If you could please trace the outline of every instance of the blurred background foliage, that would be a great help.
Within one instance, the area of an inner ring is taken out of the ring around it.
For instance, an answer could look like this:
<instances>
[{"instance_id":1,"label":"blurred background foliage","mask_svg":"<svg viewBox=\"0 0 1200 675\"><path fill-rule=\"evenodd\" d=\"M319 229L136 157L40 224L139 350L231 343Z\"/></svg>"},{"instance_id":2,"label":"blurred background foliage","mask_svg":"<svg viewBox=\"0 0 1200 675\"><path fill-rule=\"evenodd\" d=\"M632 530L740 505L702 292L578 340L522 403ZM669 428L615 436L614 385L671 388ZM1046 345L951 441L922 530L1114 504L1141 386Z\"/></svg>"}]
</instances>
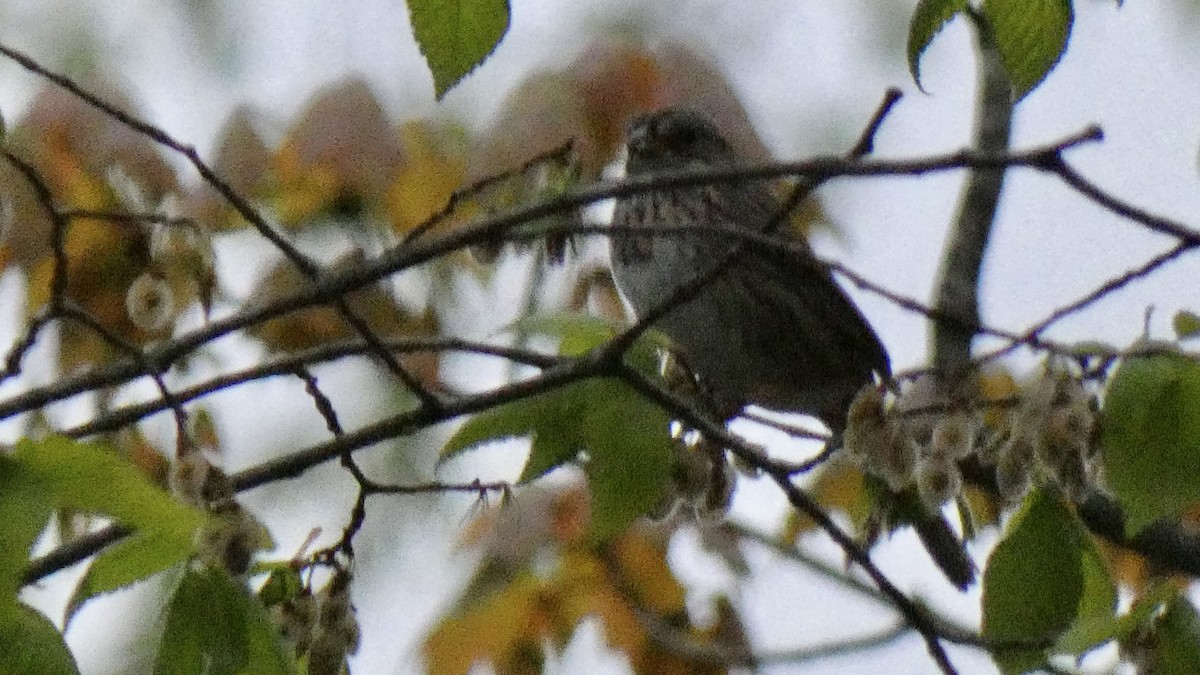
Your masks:
<instances>
[{"instance_id":1,"label":"blurred background foliage","mask_svg":"<svg viewBox=\"0 0 1200 675\"><path fill-rule=\"evenodd\" d=\"M145 1L121 7L58 0L0 4L0 36L122 108L197 146L219 174L329 269L345 269L418 231L430 218L449 209L441 229L600 177L618 157L622 131L633 115L666 105L689 104L709 112L746 157L840 151L854 139L879 87L855 87L817 72L802 92L778 76L845 55L832 45L846 42L873 82L907 82L904 54L912 3L853 2L827 30L834 38L798 47L789 33L810 9L779 0L746 5L716 2L596 3L569 8L515 0L512 31L498 53L438 105L399 1L375 0L349 9L332 4ZM590 514L577 480L571 476L529 492L505 509L476 509L470 496L374 498L358 550L354 595L369 651L358 658L366 673L427 659L452 673L485 656L512 673L545 666L544 642L569 651L587 617L598 618L599 643L619 649L639 672L707 672L703 655L663 651L639 617L647 613L704 643L750 644L733 597L711 579L695 585L702 600L689 604L664 531L634 529L606 556L582 537ZM145 345L204 323L209 315L272 300L309 281L255 236L230 206L171 155L71 96L5 64L0 65L10 146L35 167L70 218L66 295L128 344ZM477 247L351 294L349 305L383 337L492 336L524 314L565 309L625 318L596 242L550 240L541 248ZM202 407L204 445L231 471L325 438L324 425L299 387L270 380L213 396ZM49 301L53 280L52 223L29 186L7 164L0 176L16 227L5 234L0 260L10 280L3 297L12 336ZM327 466L306 476L303 490L288 482L250 491L242 501L274 534L273 560L284 561L319 527L319 546L337 538L353 500L353 488L337 468ZM177 384L354 337L354 332L328 307L278 317L186 361ZM491 449L475 462L433 466L447 430L438 428L360 454L378 481L468 480L489 472L515 479L520 465L512 446ZM106 609L87 606L67 637L89 672L146 672L155 657L151 621L101 634ZM318 371L345 424L360 424L413 405L413 398L371 361ZM423 352L401 358L420 382L438 391L473 391L507 380L519 369L481 357ZM36 383L110 363L123 353L89 330L61 330L57 348L39 350L29 378ZM166 484L171 428L163 415L107 439L158 484ZM6 432L15 435L44 424L63 429L148 395L141 383L63 404ZM814 488L823 501L857 517L863 498L860 477L834 465ZM744 581L749 564L727 537L708 532L700 545L732 576ZM132 616L151 616L163 602L154 588L97 601L120 604ZM815 200L795 221L796 228L844 234ZM1107 552L1120 580L1143 588L1145 569L1116 551ZM1196 4L1173 3L1181 37L1195 41ZM456 189L499 174L506 176L470 199L450 201ZM810 531L812 524L795 518L777 524L784 542ZM70 591L42 588L27 592L51 606ZM539 552L554 549L559 563L547 574ZM505 333L514 344L537 344L536 335ZM975 494L978 513L995 514L996 505ZM125 221L122 216L156 214L161 222ZM562 217L602 222L593 210ZM64 532L90 527L83 519L63 525ZM565 268L541 264L567 256ZM995 375L1012 390L1012 376Z\"/></svg>"}]
</instances>

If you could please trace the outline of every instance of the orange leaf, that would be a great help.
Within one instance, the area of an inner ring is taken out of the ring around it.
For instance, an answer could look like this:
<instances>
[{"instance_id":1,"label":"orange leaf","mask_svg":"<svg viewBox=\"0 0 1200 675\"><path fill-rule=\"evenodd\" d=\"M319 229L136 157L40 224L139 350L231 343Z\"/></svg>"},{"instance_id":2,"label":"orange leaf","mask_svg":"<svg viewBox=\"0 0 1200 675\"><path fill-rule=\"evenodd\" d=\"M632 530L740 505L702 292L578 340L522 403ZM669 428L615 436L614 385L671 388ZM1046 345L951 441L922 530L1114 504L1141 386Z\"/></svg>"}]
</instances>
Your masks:
<instances>
[{"instance_id":1,"label":"orange leaf","mask_svg":"<svg viewBox=\"0 0 1200 675\"><path fill-rule=\"evenodd\" d=\"M558 590L561 597L562 617L561 634L568 636L581 621L589 617L595 617L601 622L607 642L613 648L624 652L634 658L641 653L647 640L645 630L636 613L637 605L614 584L624 580L609 574L604 562L592 551L576 550L563 556L559 572L549 583Z\"/></svg>"},{"instance_id":2,"label":"orange leaf","mask_svg":"<svg viewBox=\"0 0 1200 675\"><path fill-rule=\"evenodd\" d=\"M659 615L666 616L685 611L685 592L670 568L666 558L667 548L664 541L658 538L653 538L646 532L633 527L613 543L613 556L620 566L624 580L636 594L643 607Z\"/></svg>"}]
</instances>

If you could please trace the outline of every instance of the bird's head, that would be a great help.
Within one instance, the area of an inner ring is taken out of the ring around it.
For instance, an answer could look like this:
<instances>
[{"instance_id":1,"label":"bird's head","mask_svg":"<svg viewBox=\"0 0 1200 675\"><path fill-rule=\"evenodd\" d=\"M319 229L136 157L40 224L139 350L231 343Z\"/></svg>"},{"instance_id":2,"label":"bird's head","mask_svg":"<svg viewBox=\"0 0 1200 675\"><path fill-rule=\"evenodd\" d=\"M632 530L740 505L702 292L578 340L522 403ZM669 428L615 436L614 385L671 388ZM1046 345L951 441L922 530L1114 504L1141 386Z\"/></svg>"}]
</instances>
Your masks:
<instances>
[{"instance_id":1,"label":"bird's head","mask_svg":"<svg viewBox=\"0 0 1200 675\"><path fill-rule=\"evenodd\" d=\"M690 108L670 108L638 117L631 123L628 133L628 156L626 167L627 173L639 173L684 168L690 165L728 162L733 156L731 148L721 135L713 122L704 114Z\"/></svg>"}]
</instances>

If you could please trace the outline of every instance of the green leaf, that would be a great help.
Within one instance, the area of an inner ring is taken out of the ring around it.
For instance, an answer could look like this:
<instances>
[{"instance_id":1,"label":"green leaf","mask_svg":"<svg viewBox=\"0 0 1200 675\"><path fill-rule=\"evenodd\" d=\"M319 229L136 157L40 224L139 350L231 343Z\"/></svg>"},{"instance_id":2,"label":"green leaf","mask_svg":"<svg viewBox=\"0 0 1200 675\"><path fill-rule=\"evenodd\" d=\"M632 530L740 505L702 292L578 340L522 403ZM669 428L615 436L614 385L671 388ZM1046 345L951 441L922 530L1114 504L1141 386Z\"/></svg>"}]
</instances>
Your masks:
<instances>
[{"instance_id":1,"label":"green leaf","mask_svg":"<svg viewBox=\"0 0 1200 675\"><path fill-rule=\"evenodd\" d=\"M1190 675L1196 672L1197 666L1200 662L1200 618L1196 610L1184 596L1176 596L1168 605L1166 611L1158 622L1151 635L1140 671L1157 675Z\"/></svg>"},{"instance_id":2,"label":"green leaf","mask_svg":"<svg viewBox=\"0 0 1200 675\"><path fill-rule=\"evenodd\" d=\"M1173 316L1173 327L1178 339L1186 339L1195 337L1200 334L1200 315L1186 310L1180 310Z\"/></svg>"},{"instance_id":3,"label":"green leaf","mask_svg":"<svg viewBox=\"0 0 1200 675\"><path fill-rule=\"evenodd\" d=\"M602 541L622 531L636 519L659 505L669 485L673 444L669 431L669 416L622 381L612 378L593 378L487 410L464 423L443 448L440 462L485 443L516 437L531 438L531 450L519 481L530 481L586 453L589 461L585 465L592 497L592 537ZM619 332L620 326L607 320L578 314L552 314L523 319L515 325L524 331L560 337L559 351L568 355L580 355L603 344ZM657 374L658 348L666 343L660 334L650 334L637 341L626 356L630 363L649 375Z\"/></svg>"},{"instance_id":4,"label":"green leaf","mask_svg":"<svg viewBox=\"0 0 1200 675\"><path fill-rule=\"evenodd\" d=\"M167 608L166 624L155 667L156 675L214 675L295 673L296 669L263 606L223 569L213 567L204 569L185 571Z\"/></svg>"},{"instance_id":5,"label":"green leaf","mask_svg":"<svg viewBox=\"0 0 1200 675\"><path fill-rule=\"evenodd\" d=\"M509 27L509 7L506 0L408 0L410 18L417 43L428 64L434 80L436 97L439 101L447 92L491 54Z\"/></svg>"},{"instance_id":6,"label":"green leaf","mask_svg":"<svg viewBox=\"0 0 1200 675\"><path fill-rule=\"evenodd\" d=\"M0 673L52 675L76 675L79 671L62 635L48 619L36 611L22 604L10 601L0 604L0 643L3 647L3 655L0 659Z\"/></svg>"},{"instance_id":7,"label":"green leaf","mask_svg":"<svg viewBox=\"0 0 1200 675\"><path fill-rule=\"evenodd\" d=\"M955 15L968 8L968 0L920 0L911 19L907 47L907 56L910 73L919 89L925 91L920 81L919 61L921 56L933 39Z\"/></svg>"},{"instance_id":8,"label":"green leaf","mask_svg":"<svg viewBox=\"0 0 1200 675\"><path fill-rule=\"evenodd\" d=\"M613 380L592 381L591 406L584 418L583 433L590 460L586 467L592 502L591 536L598 541L604 541L622 532L635 520L660 504L670 481L671 457L674 442L669 435L669 418L662 410L619 381Z\"/></svg>"},{"instance_id":9,"label":"green leaf","mask_svg":"<svg viewBox=\"0 0 1200 675\"><path fill-rule=\"evenodd\" d=\"M301 571L291 560L264 564L255 565L255 573L261 573L269 570L268 577L259 590L257 596L264 606L271 607L296 597L304 590L304 583Z\"/></svg>"},{"instance_id":10,"label":"green leaf","mask_svg":"<svg viewBox=\"0 0 1200 675\"><path fill-rule=\"evenodd\" d=\"M578 383L539 397L539 415L529 430L532 440L529 456L518 482L528 482L576 459L580 451L586 449L587 443L580 433L586 411L590 404L589 398L591 389L587 383Z\"/></svg>"},{"instance_id":11,"label":"green leaf","mask_svg":"<svg viewBox=\"0 0 1200 675\"><path fill-rule=\"evenodd\" d=\"M559 338L558 353L565 356L579 356L600 345L621 331L622 324L602 317L569 312L551 312L524 317L514 322L509 328L528 334L538 334Z\"/></svg>"},{"instance_id":12,"label":"green leaf","mask_svg":"<svg viewBox=\"0 0 1200 675\"><path fill-rule=\"evenodd\" d=\"M566 356L580 356L602 345L627 328L623 323L597 316L566 312L534 315L514 322L513 328L529 334L539 334L559 338L558 354ZM670 348L670 340L660 331L650 328L626 352L625 361L646 376L656 376L659 370L659 353Z\"/></svg>"},{"instance_id":13,"label":"green leaf","mask_svg":"<svg viewBox=\"0 0 1200 675\"><path fill-rule=\"evenodd\" d=\"M152 483L133 466L102 445L81 443L57 435L39 441L21 440L12 456L0 463L0 481L5 489L0 492L0 516L7 535L4 548L14 564L3 566L13 575L18 575L26 564L29 547L53 512L64 509L110 517L133 530L133 534L103 551L89 568L68 606L68 619L87 598L119 588L163 570L193 553L195 533L204 521L204 514L181 504ZM19 577L6 576L6 583L19 583Z\"/></svg>"},{"instance_id":14,"label":"green leaf","mask_svg":"<svg viewBox=\"0 0 1200 675\"><path fill-rule=\"evenodd\" d=\"M1084 585L1077 612L1077 617L1084 618L1097 616L1112 617L1117 606L1118 596L1117 590L1104 557L1095 540L1079 522L1077 517L1072 512L1071 519L1074 526L1071 533L1075 539L1074 544L1079 552Z\"/></svg>"},{"instance_id":15,"label":"green leaf","mask_svg":"<svg viewBox=\"0 0 1200 675\"><path fill-rule=\"evenodd\" d=\"M1080 616L1112 614L1117 595L1092 541L1076 517L1058 496L1041 490L1030 495L1009 524L1006 535L990 556L984 577L982 603L982 634L991 641L1047 642L1047 647ZM1046 663L1047 649L995 651L993 657L1003 673L1022 673Z\"/></svg>"},{"instance_id":16,"label":"green leaf","mask_svg":"<svg viewBox=\"0 0 1200 675\"><path fill-rule=\"evenodd\" d=\"M1177 595L1177 591L1171 582L1163 582L1141 596L1128 612L1118 617L1108 613L1097 613L1083 617L1058 639L1052 651L1057 654L1081 655L1112 640L1124 641L1148 622L1158 611L1161 606Z\"/></svg>"},{"instance_id":17,"label":"green leaf","mask_svg":"<svg viewBox=\"0 0 1200 675\"><path fill-rule=\"evenodd\" d=\"M1070 0L984 0L982 12L990 25L1006 71L1013 86L1014 100L1019 100L1040 83L1055 66L1065 51L1070 36L1073 20L1073 10Z\"/></svg>"},{"instance_id":18,"label":"green leaf","mask_svg":"<svg viewBox=\"0 0 1200 675\"><path fill-rule=\"evenodd\" d=\"M1177 516L1185 507L1200 501L1200 364L1181 354L1159 353L1128 358L1114 375L1106 396L1101 435L1101 445L1107 481L1125 510L1127 534L1134 535L1156 519Z\"/></svg>"},{"instance_id":19,"label":"green leaf","mask_svg":"<svg viewBox=\"0 0 1200 675\"><path fill-rule=\"evenodd\" d=\"M486 442L513 437L531 437L530 454L519 480L525 483L577 458L584 451L589 459L585 467L592 492L592 537L602 540L621 532L634 520L659 504L669 483L673 439L669 436L669 418L661 409L617 379L608 378L588 380L488 410L468 420L448 442L441 454L443 460Z\"/></svg>"},{"instance_id":20,"label":"green leaf","mask_svg":"<svg viewBox=\"0 0 1200 675\"><path fill-rule=\"evenodd\" d=\"M33 545L44 528L56 507L52 497L27 467L8 456L0 454L0 539L3 543L0 547L0 599L15 598L23 583L23 575Z\"/></svg>"},{"instance_id":21,"label":"green leaf","mask_svg":"<svg viewBox=\"0 0 1200 675\"><path fill-rule=\"evenodd\" d=\"M112 450L100 445L80 443L64 437L50 436L38 442L23 440L17 446L13 457L28 469L32 478L43 486L56 507L107 516L134 530L133 534L104 550L92 564L78 586L68 606L68 619L90 597L115 590L167 568L193 554L195 533L204 521L203 513L181 504L148 480L136 467L117 456Z\"/></svg>"},{"instance_id":22,"label":"green leaf","mask_svg":"<svg viewBox=\"0 0 1200 675\"><path fill-rule=\"evenodd\" d=\"M580 385L571 385L562 389L529 397L491 408L476 415L463 424L447 442L441 451L439 462L445 461L466 451L488 443L515 438L530 438L532 442L529 458L521 476L520 481L530 480L576 458L581 446L573 425L577 420L575 409L586 405L586 401L580 402Z\"/></svg>"}]
</instances>

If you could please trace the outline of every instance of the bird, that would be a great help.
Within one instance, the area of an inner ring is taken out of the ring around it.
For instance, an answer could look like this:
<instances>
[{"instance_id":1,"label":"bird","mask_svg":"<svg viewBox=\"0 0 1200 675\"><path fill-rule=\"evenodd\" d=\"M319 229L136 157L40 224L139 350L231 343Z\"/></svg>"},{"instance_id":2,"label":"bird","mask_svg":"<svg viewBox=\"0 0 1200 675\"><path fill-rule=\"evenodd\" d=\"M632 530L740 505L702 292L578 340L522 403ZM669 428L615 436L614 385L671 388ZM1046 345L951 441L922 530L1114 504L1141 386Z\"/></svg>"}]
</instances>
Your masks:
<instances>
[{"instance_id":1,"label":"bird","mask_svg":"<svg viewBox=\"0 0 1200 675\"><path fill-rule=\"evenodd\" d=\"M702 184L679 184L630 193L616 200L610 235L611 272L618 289L638 319L660 313L665 302L679 301L651 324L667 336L718 417L727 423L749 406L816 417L830 429L832 439L839 439L846 428L848 407L861 388L891 376L889 355L873 328L801 236L787 226L787 215L770 179L740 178ZM632 177L690 170L739 167L746 164L707 115L695 109L674 106L634 118L627 132L626 176ZM925 508L915 494L887 494L888 507L916 526L927 548L949 549L945 554L931 552L951 580L962 589L973 580L974 568L945 519ZM690 285L694 291L682 299L675 296ZM697 279L712 276L696 291ZM730 236L744 231L750 239ZM777 245L762 244L768 235Z\"/></svg>"},{"instance_id":2,"label":"bird","mask_svg":"<svg viewBox=\"0 0 1200 675\"><path fill-rule=\"evenodd\" d=\"M613 219L619 231L612 233L610 251L614 280L636 316L647 315L682 287L724 262L740 243L721 229L777 236L781 246L743 245L737 259L692 298L671 309L654 325L675 342L688 366L723 410L735 412L747 405L812 415L837 432L845 425L845 413L854 394L876 374L890 376L888 353L865 318L834 280L828 268L816 261L805 241L780 225L782 204L767 181L758 179L657 189L618 199ZM627 175L705 168L734 167L742 162L706 115L689 108L670 108L633 120L628 135Z\"/></svg>"}]
</instances>

